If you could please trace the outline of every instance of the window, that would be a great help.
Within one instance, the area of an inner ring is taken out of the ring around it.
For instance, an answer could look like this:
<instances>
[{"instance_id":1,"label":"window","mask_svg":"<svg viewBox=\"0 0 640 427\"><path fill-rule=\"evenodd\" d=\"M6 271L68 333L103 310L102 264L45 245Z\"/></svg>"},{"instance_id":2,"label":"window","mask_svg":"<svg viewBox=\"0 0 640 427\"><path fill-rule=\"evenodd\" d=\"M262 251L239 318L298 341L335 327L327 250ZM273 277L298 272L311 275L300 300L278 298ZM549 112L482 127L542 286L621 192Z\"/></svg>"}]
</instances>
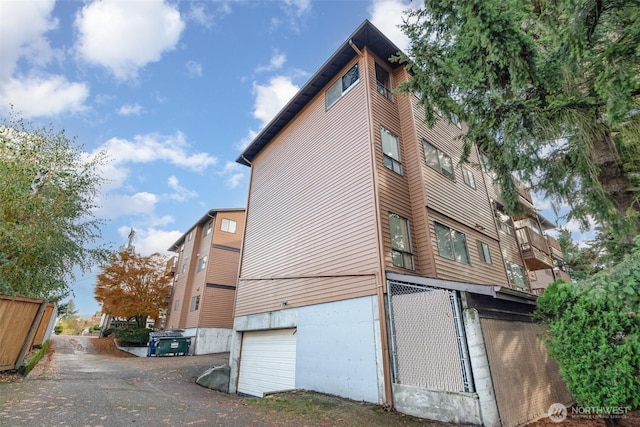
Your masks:
<instances>
[{"instance_id":1,"label":"window","mask_svg":"<svg viewBox=\"0 0 640 427\"><path fill-rule=\"evenodd\" d=\"M511 236L515 236L514 227L513 222L510 216L505 213L502 209L496 206L495 211L496 218L498 229Z\"/></svg>"},{"instance_id":2,"label":"window","mask_svg":"<svg viewBox=\"0 0 640 427\"><path fill-rule=\"evenodd\" d=\"M178 310L179 306L179 302L181 301L177 300L176 299L174 306L174 311L177 310Z\"/></svg>"},{"instance_id":3,"label":"window","mask_svg":"<svg viewBox=\"0 0 640 427\"><path fill-rule=\"evenodd\" d=\"M470 264L465 235L442 224L435 222L435 228L439 253L441 256L466 264Z\"/></svg>"},{"instance_id":4,"label":"window","mask_svg":"<svg viewBox=\"0 0 640 427\"><path fill-rule=\"evenodd\" d=\"M203 270L206 267L207 259L209 257L205 256L201 258L198 263L197 270L199 272Z\"/></svg>"},{"instance_id":5,"label":"window","mask_svg":"<svg viewBox=\"0 0 640 427\"><path fill-rule=\"evenodd\" d=\"M462 167L463 178L465 183L466 184L471 187L471 188L476 189L475 177L474 176L473 172L469 169L465 167Z\"/></svg>"},{"instance_id":6,"label":"window","mask_svg":"<svg viewBox=\"0 0 640 427\"><path fill-rule=\"evenodd\" d=\"M481 260L482 261L488 264L492 264L492 263L489 246L485 243L477 240L479 256Z\"/></svg>"},{"instance_id":7,"label":"window","mask_svg":"<svg viewBox=\"0 0 640 427\"><path fill-rule=\"evenodd\" d=\"M377 63L376 62L375 67L377 90L378 92L389 99L389 100L393 101L392 94L390 90L391 86L390 79L390 73Z\"/></svg>"},{"instance_id":8,"label":"window","mask_svg":"<svg viewBox=\"0 0 640 427\"><path fill-rule=\"evenodd\" d=\"M450 117L450 119L451 123L458 127L460 129L462 129L462 126L460 121L458 115L452 113Z\"/></svg>"},{"instance_id":9,"label":"window","mask_svg":"<svg viewBox=\"0 0 640 427\"><path fill-rule=\"evenodd\" d=\"M522 290L528 290L528 286L527 281L525 277L525 273L524 268L520 265L513 262L507 260L505 263L507 268L507 274L509 281L513 287L518 288Z\"/></svg>"},{"instance_id":10,"label":"window","mask_svg":"<svg viewBox=\"0 0 640 427\"><path fill-rule=\"evenodd\" d=\"M189 232L187 236L187 241L191 241L193 236L193 230Z\"/></svg>"},{"instance_id":11,"label":"window","mask_svg":"<svg viewBox=\"0 0 640 427\"><path fill-rule=\"evenodd\" d=\"M390 169L399 174L402 174L402 169L399 142L398 137L393 134L383 127L381 130L381 134L383 153L383 161L385 166Z\"/></svg>"},{"instance_id":12,"label":"window","mask_svg":"<svg viewBox=\"0 0 640 427\"><path fill-rule=\"evenodd\" d=\"M409 223L407 219L400 216L394 213L390 213L389 217L393 265L399 267L412 270L414 269L414 260L411 247Z\"/></svg>"},{"instance_id":13,"label":"window","mask_svg":"<svg viewBox=\"0 0 640 427\"><path fill-rule=\"evenodd\" d=\"M359 76L358 63L357 63L339 79L326 90L325 97L325 108L327 110L334 104L354 85L359 81Z\"/></svg>"},{"instance_id":14,"label":"window","mask_svg":"<svg viewBox=\"0 0 640 427\"><path fill-rule=\"evenodd\" d=\"M181 273L182 274L184 274L186 272L188 263L187 264L187 259L189 258L185 258L185 260L183 262Z\"/></svg>"},{"instance_id":15,"label":"window","mask_svg":"<svg viewBox=\"0 0 640 427\"><path fill-rule=\"evenodd\" d=\"M441 173L443 175L453 180L454 176L453 163L451 157L441 151L425 140L423 140L424 152L427 165Z\"/></svg>"},{"instance_id":16,"label":"window","mask_svg":"<svg viewBox=\"0 0 640 427\"><path fill-rule=\"evenodd\" d=\"M227 232L231 233L235 233L236 231L236 225L237 225L236 221L228 219L222 219L221 226L221 230Z\"/></svg>"},{"instance_id":17,"label":"window","mask_svg":"<svg viewBox=\"0 0 640 427\"><path fill-rule=\"evenodd\" d=\"M190 308L190 312L196 311L199 309L200 295L192 297L191 302Z\"/></svg>"},{"instance_id":18,"label":"window","mask_svg":"<svg viewBox=\"0 0 640 427\"><path fill-rule=\"evenodd\" d=\"M204 237L211 233L212 229L212 221L211 221L207 223L204 229L203 237Z\"/></svg>"}]
</instances>

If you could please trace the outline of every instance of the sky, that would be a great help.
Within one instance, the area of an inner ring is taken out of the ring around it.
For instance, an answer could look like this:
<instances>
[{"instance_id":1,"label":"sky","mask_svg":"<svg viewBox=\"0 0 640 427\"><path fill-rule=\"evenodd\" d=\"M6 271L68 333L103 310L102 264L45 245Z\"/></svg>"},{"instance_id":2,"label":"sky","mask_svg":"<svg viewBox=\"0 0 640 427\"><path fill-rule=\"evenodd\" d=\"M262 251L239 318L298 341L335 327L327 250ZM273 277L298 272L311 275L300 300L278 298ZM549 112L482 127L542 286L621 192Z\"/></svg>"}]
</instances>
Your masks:
<instances>
[{"instance_id":1,"label":"sky","mask_svg":"<svg viewBox=\"0 0 640 427\"><path fill-rule=\"evenodd\" d=\"M100 243L116 249L126 243L131 227L135 230L134 246L139 254L163 253L209 209L246 206L250 169L235 162L241 151L366 18L403 50L408 47L408 40L398 28L404 10L421 2L404 0L191 0L187 1L139 0L64 1L46 0L0 0L0 115L6 116L10 109L37 126L50 125L75 137L88 156L105 150L110 162L99 171L107 181L101 188L95 217L105 219ZM89 315L101 309L93 296L96 270L75 278L72 297L80 314ZM540 207L549 209L543 200Z\"/></svg>"}]
</instances>

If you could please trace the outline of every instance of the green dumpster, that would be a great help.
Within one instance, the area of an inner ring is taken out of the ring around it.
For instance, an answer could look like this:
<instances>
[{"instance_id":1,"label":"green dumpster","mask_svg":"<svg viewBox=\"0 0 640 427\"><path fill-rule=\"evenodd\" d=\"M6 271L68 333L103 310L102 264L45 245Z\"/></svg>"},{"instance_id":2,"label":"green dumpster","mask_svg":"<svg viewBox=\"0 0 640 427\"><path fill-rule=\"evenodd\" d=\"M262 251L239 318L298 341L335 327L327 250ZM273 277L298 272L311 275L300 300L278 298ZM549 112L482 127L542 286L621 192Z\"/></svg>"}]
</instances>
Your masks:
<instances>
[{"instance_id":1,"label":"green dumpster","mask_svg":"<svg viewBox=\"0 0 640 427\"><path fill-rule=\"evenodd\" d=\"M157 341L155 351L155 356L183 356L188 355L190 344L190 337L174 337L172 338L161 338Z\"/></svg>"}]
</instances>

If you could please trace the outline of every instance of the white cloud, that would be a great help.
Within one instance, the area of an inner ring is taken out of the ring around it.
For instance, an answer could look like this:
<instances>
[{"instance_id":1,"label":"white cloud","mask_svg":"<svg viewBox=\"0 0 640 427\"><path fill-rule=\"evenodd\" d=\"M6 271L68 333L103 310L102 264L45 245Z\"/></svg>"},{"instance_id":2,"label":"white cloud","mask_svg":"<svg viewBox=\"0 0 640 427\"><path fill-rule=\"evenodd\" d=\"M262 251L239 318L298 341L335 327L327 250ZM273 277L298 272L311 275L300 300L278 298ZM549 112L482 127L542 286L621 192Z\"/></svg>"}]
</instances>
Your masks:
<instances>
[{"instance_id":1,"label":"white cloud","mask_svg":"<svg viewBox=\"0 0 640 427\"><path fill-rule=\"evenodd\" d=\"M41 64L46 62L54 56L54 52L43 35L58 26L58 21L50 16L55 5L55 0L29 1L1 1L2 15L2 25L0 25L0 74L0 81L4 81L12 76L18 60L22 58Z\"/></svg>"},{"instance_id":2,"label":"white cloud","mask_svg":"<svg viewBox=\"0 0 640 427\"><path fill-rule=\"evenodd\" d=\"M203 69L201 64L197 62L190 60L185 65L187 69L187 75L192 78L199 77L203 76Z\"/></svg>"},{"instance_id":3,"label":"white cloud","mask_svg":"<svg viewBox=\"0 0 640 427\"><path fill-rule=\"evenodd\" d=\"M142 106L137 103L133 104L125 104L120 107L117 112L118 114L123 116L140 115L143 111L143 110Z\"/></svg>"},{"instance_id":4,"label":"white cloud","mask_svg":"<svg viewBox=\"0 0 640 427\"><path fill-rule=\"evenodd\" d=\"M265 72L277 70L281 68L286 61L286 55L285 55L276 51L270 60L269 65L262 66L258 66L255 71L257 73L261 72Z\"/></svg>"},{"instance_id":5,"label":"white cloud","mask_svg":"<svg viewBox=\"0 0 640 427\"><path fill-rule=\"evenodd\" d=\"M130 163L148 163L158 161L162 161L197 172L201 172L216 163L217 159L209 154L201 152L192 154L188 152L189 146L183 134L179 132L174 135L167 136L154 133L134 136L133 140L129 140L115 137L108 140L94 152L106 150L112 164L119 165Z\"/></svg>"},{"instance_id":6,"label":"white cloud","mask_svg":"<svg viewBox=\"0 0 640 427\"><path fill-rule=\"evenodd\" d=\"M243 151L247 148L249 144L253 141L258 134L259 133L255 131L250 129L245 137L239 141L235 143L235 146L238 150Z\"/></svg>"},{"instance_id":7,"label":"white cloud","mask_svg":"<svg viewBox=\"0 0 640 427\"><path fill-rule=\"evenodd\" d=\"M311 9L311 0L283 0L282 4L285 11L290 17L295 18L300 18L309 13Z\"/></svg>"},{"instance_id":8,"label":"white cloud","mask_svg":"<svg viewBox=\"0 0 640 427\"><path fill-rule=\"evenodd\" d=\"M240 185L245 176L245 171L246 167L237 163L233 161L227 161L223 170L217 173L220 175L226 176L226 182L227 186L233 189Z\"/></svg>"},{"instance_id":9,"label":"white cloud","mask_svg":"<svg viewBox=\"0 0 640 427\"><path fill-rule=\"evenodd\" d=\"M169 197L180 202L184 201L190 198L198 197L198 193L194 190L190 190L180 185L178 178L174 176L170 176L168 179L168 187L175 191L175 193L170 194Z\"/></svg>"},{"instance_id":10,"label":"white cloud","mask_svg":"<svg viewBox=\"0 0 640 427\"><path fill-rule=\"evenodd\" d=\"M261 121L261 126L264 127L296 93L300 88L294 84L289 77L283 76L277 76L272 78L266 86L254 84L255 101L253 115Z\"/></svg>"},{"instance_id":11,"label":"white cloud","mask_svg":"<svg viewBox=\"0 0 640 427\"><path fill-rule=\"evenodd\" d=\"M158 201L158 197L154 194L146 192L140 192L132 195L113 194L109 194L102 198L99 198L96 202L99 206L94 213L97 217L107 219L114 219L122 216L135 215L153 215L156 205Z\"/></svg>"},{"instance_id":12,"label":"white cloud","mask_svg":"<svg viewBox=\"0 0 640 427\"><path fill-rule=\"evenodd\" d=\"M75 47L78 55L87 62L103 66L111 71L116 78L124 80L137 77L138 70L149 63L160 61L163 53L173 50L177 44L185 25L176 7L161 0L134 1L126 0L102 0L86 4L76 16L76 25L79 37Z\"/></svg>"},{"instance_id":13,"label":"white cloud","mask_svg":"<svg viewBox=\"0 0 640 427\"><path fill-rule=\"evenodd\" d=\"M89 94L89 88L85 83L69 82L62 76L50 76L46 78L27 78L22 80L11 78L0 89L0 96L3 101L0 108L5 109L10 104L26 118L41 116L53 116L68 112L74 113L86 110L85 102Z\"/></svg>"},{"instance_id":14,"label":"white cloud","mask_svg":"<svg viewBox=\"0 0 640 427\"><path fill-rule=\"evenodd\" d=\"M403 16L403 12L410 8L414 9L420 6L418 2L408 2L405 0L374 0L370 8L371 22L400 49L406 52L410 44L407 36L401 31L399 27L402 23Z\"/></svg>"},{"instance_id":15,"label":"white cloud","mask_svg":"<svg viewBox=\"0 0 640 427\"><path fill-rule=\"evenodd\" d=\"M134 239L133 243L137 252L144 256L147 256L157 252L166 255L175 255L167 250L170 246L182 236L183 232L175 230L169 231L159 230L152 226L147 228L137 228L133 226L136 233ZM123 242L127 242L131 226L123 226L118 228L118 232Z\"/></svg>"}]
</instances>

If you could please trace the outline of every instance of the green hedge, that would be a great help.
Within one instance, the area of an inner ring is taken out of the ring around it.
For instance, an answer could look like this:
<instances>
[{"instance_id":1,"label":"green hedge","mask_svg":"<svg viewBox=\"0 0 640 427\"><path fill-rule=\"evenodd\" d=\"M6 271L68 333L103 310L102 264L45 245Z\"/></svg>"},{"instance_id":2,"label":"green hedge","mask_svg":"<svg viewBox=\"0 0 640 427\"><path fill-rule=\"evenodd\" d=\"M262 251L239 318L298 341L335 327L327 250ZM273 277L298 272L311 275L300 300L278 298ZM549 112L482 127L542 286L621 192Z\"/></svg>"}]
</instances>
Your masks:
<instances>
[{"instance_id":1,"label":"green hedge","mask_svg":"<svg viewBox=\"0 0 640 427\"><path fill-rule=\"evenodd\" d=\"M125 327L113 328L113 335L117 338L124 342L128 343L137 344L146 344L149 339L149 334L153 330L145 328Z\"/></svg>"}]
</instances>

